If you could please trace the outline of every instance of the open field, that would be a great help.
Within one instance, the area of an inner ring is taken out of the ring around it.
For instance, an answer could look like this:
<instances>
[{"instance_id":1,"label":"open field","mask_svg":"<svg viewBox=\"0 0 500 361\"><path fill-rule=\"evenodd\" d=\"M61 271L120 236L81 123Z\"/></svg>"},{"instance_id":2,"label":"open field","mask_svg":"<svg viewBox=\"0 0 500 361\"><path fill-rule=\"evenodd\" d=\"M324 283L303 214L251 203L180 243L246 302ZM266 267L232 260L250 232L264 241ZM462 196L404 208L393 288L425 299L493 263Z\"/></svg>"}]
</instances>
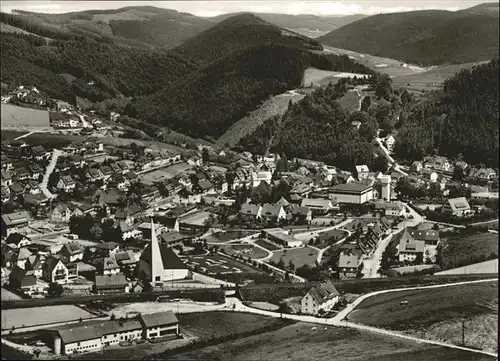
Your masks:
<instances>
[{"instance_id":1,"label":"open field","mask_svg":"<svg viewBox=\"0 0 500 361\"><path fill-rule=\"evenodd\" d=\"M483 62L478 62L476 63L468 63L443 66L438 66L430 69L424 72L394 77L393 82L394 86L401 86L413 90L427 90L436 89L442 87L444 81L449 78L454 76L458 72L463 69L470 68Z\"/></svg>"},{"instance_id":2,"label":"open field","mask_svg":"<svg viewBox=\"0 0 500 361\"><path fill-rule=\"evenodd\" d=\"M280 248L277 246L262 239L258 239L255 243L262 247L267 249L271 251L279 250Z\"/></svg>"},{"instance_id":3,"label":"open field","mask_svg":"<svg viewBox=\"0 0 500 361\"><path fill-rule=\"evenodd\" d=\"M260 248L254 246L249 244L234 244L230 245L219 246L227 253L234 256L236 255L240 255L244 257L249 257L253 259L260 259L265 257L269 254Z\"/></svg>"},{"instance_id":4,"label":"open field","mask_svg":"<svg viewBox=\"0 0 500 361\"><path fill-rule=\"evenodd\" d=\"M250 308L251 307L264 310L273 311L277 311L279 310L279 306L266 302L251 302L250 304Z\"/></svg>"},{"instance_id":5,"label":"open field","mask_svg":"<svg viewBox=\"0 0 500 361\"><path fill-rule=\"evenodd\" d=\"M313 324L299 323L263 334L247 337L198 350L165 357L161 359L174 360L256 360L260 359L269 360L281 360L300 361L305 360L328 361L359 361L364 360L387 361L405 360L418 361L435 361L495 360L493 358L468 352L441 347L422 344L418 344L414 342L343 328L328 327L325 331L324 327L318 327L314 332L311 328Z\"/></svg>"},{"instance_id":6,"label":"open field","mask_svg":"<svg viewBox=\"0 0 500 361\"><path fill-rule=\"evenodd\" d=\"M483 261L489 258L493 258L498 257L499 246L498 235L487 232L483 233L473 234L463 234L455 236L451 236L447 239L443 239L442 263L441 265L443 269L449 269Z\"/></svg>"},{"instance_id":7,"label":"open field","mask_svg":"<svg viewBox=\"0 0 500 361\"><path fill-rule=\"evenodd\" d=\"M181 302L143 302L123 304L119 305L109 312L118 318L127 316L132 317L138 314L156 313L157 312L172 311L176 313L185 313L200 312L200 310L206 311L210 311L223 309L224 306L216 303L203 303L203 304L185 301Z\"/></svg>"},{"instance_id":8,"label":"open field","mask_svg":"<svg viewBox=\"0 0 500 361\"><path fill-rule=\"evenodd\" d=\"M291 260L297 269L298 268L304 265L314 266L317 259L318 251L312 248L308 247L300 247L302 248L291 249L285 250L275 251L270 261L279 262L282 258L287 267Z\"/></svg>"},{"instance_id":9,"label":"open field","mask_svg":"<svg viewBox=\"0 0 500 361\"><path fill-rule=\"evenodd\" d=\"M344 109L348 110L352 112L358 110L359 103L361 98L360 97L356 91L349 91L343 96L339 99L339 102L343 109Z\"/></svg>"},{"instance_id":10,"label":"open field","mask_svg":"<svg viewBox=\"0 0 500 361\"><path fill-rule=\"evenodd\" d=\"M461 342L461 333L455 330L460 329L462 318L468 319L469 324L467 341L469 345L490 350L495 348L497 336L497 325L495 321L498 311L498 282L481 283L426 290L407 291L377 295L369 298L362 302L358 306L348 317L352 321L373 326L423 335L427 338L450 341L457 344ZM402 305L400 301L408 301L408 305Z\"/></svg>"},{"instance_id":11,"label":"open field","mask_svg":"<svg viewBox=\"0 0 500 361\"><path fill-rule=\"evenodd\" d=\"M498 274L498 259L499 258L495 259L466 266L447 270L435 273L436 275L457 274L485 273L491 273Z\"/></svg>"},{"instance_id":12,"label":"open field","mask_svg":"<svg viewBox=\"0 0 500 361\"><path fill-rule=\"evenodd\" d=\"M50 128L49 113L48 111L28 108L11 105L1 103L1 129L8 128L27 127L31 127Z\"/></svg>"},{"instance_id":13,"label":"open field","mask_svg":"<svg viewBox=\"0 0 500 361\"><path fill-rule=\"evenodd\" d=\"M146 173L140 175L141 181L142 183L150 185L156 182L171 179L177 175L182 173L191 168L191 166L186 163L179 163L174 165Z\"/></svg>"},{"instance_id":14,"label":"open field","mask_svg":"<svg viewBox=\"0 0 500 361\"><path fill-rule=\"evenodd\" d=\"M288 92L272 97L265 101L262 105L239 120L235 123L217 140L216 144L219 146L224 146L227 144L232 147L237 144L239 140L252 133L263 123L272 117L284 114L288 107L289 101L296 102L305 97L305 94L294 91L288 91Z\"/></svg>"},{"instance_id":15,"label":"open field","mask_svg":"<svg viewBox=\"0 0 500 361\"><path fill-rule=\"evenodd\" d=\"M3 320L2 325L2 329L9 329L13 327L25 327L39 325L76 320L80 318L92 318L96 316L76 306L70 305L60 305L58 306L47 306L30 308L28 312L26 309L16 309L2 310L2 314Z\"/></svg>"},{"instance_id":16,"label":"open field","mask_svg":"<svg viewBox=\"0 0 500 361\"><path fill-rule=\"evenodd\" d=\"M409 64L407 67L403 66L403 62L394 59L386 58L365 54L358 53L353 51L333 47L324 45L324 53L332 53L338 55L347 55L354 60L381 73L385 73L392 77L408 75L425 71L425 69Z\"/></svg>"},{"instance_id":17,"label":"open field","mask_svg":"<svg viewBox=\"0 0 500 361\"><path fill-rule=\"evenodd\" d=\"M340 78L353 77L355 76L359 78L368 76L366 74L362 74L341 72L329 71L308 67L304 74L304 78L303 82L304 86L309 86L313 83L313 86L325 86L332 82L335 84Z\"/></svg>"}]
</instances>

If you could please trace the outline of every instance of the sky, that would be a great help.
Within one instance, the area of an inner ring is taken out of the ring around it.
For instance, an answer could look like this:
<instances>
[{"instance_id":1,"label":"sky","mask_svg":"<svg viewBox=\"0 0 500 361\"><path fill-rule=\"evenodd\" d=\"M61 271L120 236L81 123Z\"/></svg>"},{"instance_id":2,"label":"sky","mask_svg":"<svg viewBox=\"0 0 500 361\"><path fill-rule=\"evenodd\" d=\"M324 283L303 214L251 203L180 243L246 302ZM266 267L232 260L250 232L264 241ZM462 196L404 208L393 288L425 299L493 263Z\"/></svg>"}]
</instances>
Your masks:
<instances>
[{"instance_id":1,"label":"sky","mask_svg":"<svg viewBox=\"0 0 500 361\"><path fill-rule=\"evenodd\" d=\"M490 0L479 1L475 0L403 0L350 0L338 2L334 1L295 0L267 1L263 0L251 1L119 1L67 1L47 0L43 1L37 0L23 1L1 0L0 7L2 12L9 12L13 9L47 13L60 13L89 10L95 10L114 9L127 6L153 6L181 11L204 17L208 17L237 12L274 13L297 15L302 14L309 14L322 16L364 14L370 15L381 13L398 12L418 10L435 9L449 10L453 11L470 7Z\"/></svg>"}]
</instances>

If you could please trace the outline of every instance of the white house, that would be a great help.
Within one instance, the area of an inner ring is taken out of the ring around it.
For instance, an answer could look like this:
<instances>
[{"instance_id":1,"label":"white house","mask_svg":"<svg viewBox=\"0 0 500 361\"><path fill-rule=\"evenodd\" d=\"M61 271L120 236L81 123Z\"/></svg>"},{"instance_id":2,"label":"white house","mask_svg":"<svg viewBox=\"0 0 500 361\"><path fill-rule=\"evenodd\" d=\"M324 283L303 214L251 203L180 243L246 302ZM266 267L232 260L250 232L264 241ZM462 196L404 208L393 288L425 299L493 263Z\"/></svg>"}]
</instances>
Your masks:
<instances>
[{"instance_id":1,"label":"white house","mask_svg":"<svg viewBox=\"0 0 500 361\"><path fill-rule=\"evenodd\" d=\"M252 172L251 178L252 180L252 187L258 187L261 182L265 182L270 185L271 183L272 177L272 173L269 171L260 171L258 172Z\"/></svg>"},{"instance_id":2,"label":"white house","mask_svg":"<svg viewBox=\"0 0 500 361\"><path fill-rule=\"evenodd\" d=\"M304 314L308 314L315 315L322 311L323 312L328 312L339 302L340 298L340 294L330 280L322 283L311 288L311 290L302 298L301 303L301 312Z\"/></svg>"},{"instance_id":3,"label":"white house","mask_svg":"<svg viewBox=\"0 0 500 361\"><path fill-rule=\"evenodd\" d=\"M369 169L367 165L358 165L355 167L357 174L358 181L359 180L365 179L368 177Z\"/></svg>"},{"instance_id":4,"label":"white house","mask_svg":"<svg viewBox=\"0 0 500 361\"><path fill-rule=\"evenodd\" d=\"M395 139L392 135L392 133L385 138L385 143L386 147L390 153L391 152L393 151L396 140Z\"/></svg>"},{"instance_id":5,"label":"white house","mask_svg":"<svg viewBox=\"0 0 500 361\"><path fill-rule=\"evenodd\" d=\"M60 258L55 256L50 256L46 261L43 266L43 277L47 282L51 283L55 282L60 284L68 282L68 277L69 273L67 267L63 263Z\"/></svg>"},{"instance_id":6,"label":"white house","mask_svg":"<svg viewBox=\"0 0 500 361\"><path fill-rule=\"evenodd\" d=\"M160 337L171 335L179 335L179 322L175 314L171 311L168 311L151 314L142 314L138 317L143 327L143 338L148 340Z\"/></svg>"}]
</instances>

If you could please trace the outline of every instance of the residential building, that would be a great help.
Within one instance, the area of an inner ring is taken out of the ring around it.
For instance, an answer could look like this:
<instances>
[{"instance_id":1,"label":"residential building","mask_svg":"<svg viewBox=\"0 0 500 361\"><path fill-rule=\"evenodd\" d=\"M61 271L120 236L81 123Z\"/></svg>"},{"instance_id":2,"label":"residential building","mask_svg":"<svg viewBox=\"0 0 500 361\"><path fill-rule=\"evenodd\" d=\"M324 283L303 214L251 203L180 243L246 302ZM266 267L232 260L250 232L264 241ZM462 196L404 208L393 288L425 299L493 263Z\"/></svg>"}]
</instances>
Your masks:
<instances>
[{"instance_id":1,"label":"residential building","mask_svg":"<svg viewBox=\"0 0 500 361\"><path fill-rule=\"evenodd\" d=\"M182 245L182 241L188 239L188 237L184 236L177 232L164 232L159 235L160 246L161 245L166 245L169 247L173 247L177 245Z\"/></svg>"},{"instance_id":2,"label":"residential building","mask_svg":"<svg viewBox=\"0 0 500 361\"><path fill-rule=\"evenodd\" d=\"M163 228L163 232L179 232L179 221L178 217L160 216L156 216L153 218L155 223L156 222L160 224L161 224Z\"/></svg>"},{"instance_id":3,"label":"residential building","mask_svg":"<svg viewBox=\"0 0 500 361\"><path fill-rule=\"evenodd\" d=\"M456 198L448 199L446 203L443 205L442 212L446 214L450 214L457 217L462 217L467 215L471 213L471 208L468 202L465 197Z\"/></svg>"},{"instance_id":4,"label":"residential building","mask_svg":"<svg viewBox=\"0 0 500 361\"><path fill-rule=\"evenodd\" d=\"M394 150L394 146L396 141L392 134L389 134L385 139L385 145L388 151L391 152Z\"/></svg>"},{"instance_id":5,"label":"residential building","mask_svg":"<svg viewBox=\"0 0 500 361\"><path fill-rule=\"evenodd\" d=\"M6 245L13 249L18 249L20 248L29 246L31 243L30 239L27 236L23 234L15 233L11 233L7 238L5 241Z\"/></svg>"},{"instance_id":6,"label":"residential building","mask_svg":"<svg viewBox=\"0 0 500 361\"><path fill-rule=\"evenodd\" d=\"M9 275L9 287L14 290L17 290L29 295L37 288L37 281L36 277L32 273L25 269L15 266Z\"/></svg>"},{"instance_id":7,"label":"residential building","mask_svg":"<svg viewBox=\"0 0 500 361\"><path fill-rule=\"evenodd\" d=\"M417 173L420 173L423 169L423 167L422 162L418 161L414 161L412 164L412 170Z\"/></svg>"},{"instance_id":8,"label":"residential building","mask_svg":"<svg viewBox=\"0 0 500 361\"><path fill-rule=\"evenodd\" d=\"M241 208L240 213L242 219L250 221L254 221L261 218L262 212L262 206L258 205L254 205L249 203L244 203Z\"/></svg>"},{"instance_id":9,"label":"residential building","mask_svg":"<svg viewBox=\"0 0 500 361\"><path fill-rule=\"evenodd\" d=\"M25 234L27 233L26 228L28 226L31 219L27 211L22 211L18 212L4 214L1 215L2 222L1 227L1 234L6 237L13 233L18 233Z\"/></svg>"},{"instance_id":10,"label":"residential building","mask_svg":"<svg viewBox=\"0 0 500 361\"><path fill-rule=\"evenodd\" d=\"M292 219L294 223L301 224L308 224L311 222L312 218L312 213L311 209L307 207L297 206L293 206L291 209Z\"/></svg>"},{"instance_id":11,"label":"residential building","mask_svg":"<svg viewBox=\"0 0 500 361\"><path fill-rule=\"evenodd\" d=\"M406 207L402 204L398 202L376 202L375 205L375 209L380 211L384 213L382 214L386 216L397 217L405 217L407 212L406 211Z\"/></svg>"},{"instance_id":12,"label":"residential building","mask_svg":"<svg viewBox=\"0 0 500 361\"><path fill-rule=\"evenodd\" d=\"M27 248L20 248L13 256L13 265L21 268L24 269L26 268L26 265L29 261L29 257L33 255L32 254Z\"/></svg>"},{"instance_id":13,"label":"residential building","mask_svg":"<svg viewBox=\"0 0 500 361\"><path fill-rule=\"evenodd\" d=\"M51 213L50 218L53 223L68 223L72 215L73 215L70 209L67 204L63 203L59 203L56 207L55 206Z\"/></svg>"},{"instance_id":14,"label":"residential building","mask_svg":"<svg viewBox=\"0 0 500 361\"><path fill-rule=\"evenodd\" d=\"M339 279L346 278L356 278L358 269L360 260L356 254L349 254L351 255L344 254L340 254L339 258L337 270L338 276Z\"/></svg>"},{"instance_id":15,"label":"residential building","mask_svg":"<svg viewBox=\"0 0 500 361\"><path fill-rule=\"evenodd\" d=\"M260 182L265 182L270 185L271 183L272 177L272 173L269 171L260 171L258 172L252 172L251 176L252 186L252 187L256 187L260 185L262 183Z\"/></svg>"},{"instance_id":16,"label":"residential building","mask_svg":"<svg viewBox=\"0 0 500 361\"><path fill-rule=\"evenodd\" d=\"M423 255L425 247L425 242L415 240L406 229L393 237L396 237L395 242L398 242L398 256L400 262L413 262L416 258L419 253Z\"/></svg>"},{"instance_id":17,"label":"residential building","mask_svg":"<svg viewBox=\"0 0 500 361\"><path fill-rule=\"evenodd\" d=\"M84 251L80 244L76 242L72 242L70 243L66 243L64 244L59 252L60 258L63 262L67 263L68 262L75 262L83 260L83 255Z\"/></svg>"},{"instance_id":18,"label":"residential building","mask_svg":"<svg viewBox=\"0 0 500 361\"><path fill-rule=\"evenodd\" d=\"M408 228L408 231L411 236L416 240L425 242L425 246L436 246L439 242L440 237L439 236L439 231L430 229L424 230L420 230L416 229Z\"/></svg>"},{"instance_id":19,"label":"residential building","mask_svg":"<svg viewBox=\"0 0 500 361\"><path fill-rule=\"evenodd\" d=\"M55 282L60 283L67 283L68 279L68 269L64 264L59 257L55 256L50 256L45 262L43 266L43 277L47 282L51 283Z\"/></svg>"},{"instance_id":20,"label":"residential building","mask_svg":"<svg viewBox=\"0 0 500 361\"><path fill-rule=\"evenodd\" d=\"M373 186L359 183L349 183L347 184L340 184L332 188L330 192L330 195L333 200L338 203L363 204L373 199Z\"/></svg>"},{"instance_id":21,"label":"residential building","mask_svg":"<svg viewBox=\"0 0 500 361\"><path fill-rule=\"evenodd\" d=\"M111 256L112 257L105 257L102 262L101 267L101 271L103 275L107 275L118 274L120 273L120 267L115 257Z\"/></svg>"},{"instance_id":22,"label":"residential building","mask_svg":"<svg viewBox=\"0 0 500 361\"><path fill-rule=\"evenodd\" d=\"M101 293L129 293L129 287L128 283L124 274L106 274L104 275L96 275L95 280L95 288L96 292Z\"/></svg>"},{"instance_id":23,"label":"residential building","mask_svg":"<svg viewBox=\"0 0 500 361\"><path fill-rule=\"evenodd\" d=\"M148 340L160 337L172 335L179 335L179 322L175 314L171 311L162 312L150 314L142 314L138 317L143 327L143 338Z\"/></svg>"},{"instance_id":24,"label":"residential building","mask_svg":"<svg viewBox=\"0 0 500 361\"><path fill-rule=\"evenodd\" d=\"M75 189L76 185L76 183L74 179L69 175L65 175L61 177L60 178L56 186L58 190L63 190L66 192L70 192Z\"/></svg>"},{"instance_id":25,"label":"residential building","mask_svg":"<svg viewBox=\"0 0 500 361\"><path fill-rule=\"evenodd\" d=\"M3 187L7 187L11 186L13 182L12 175L11 171L2 169L1 172L1 186Z\"/></svg>"},{"instance_id":26,"label":"residential building","mask_svg":"<svg viewBox=\"0 0 500 361\"><path fill-rule=\"evenodd\" d=\"M284 210L283 206L278 205L274 204L269 204L267 203L262 206L261 217L267 220L268 221L274 221L278 222L283 219L286 219L287 215L286 211Z\"/></svg>"},{"instance_id":27,"label":"residential building","mask_svg":"<svg viewBox=\"0 0 500 361\"><path fill-rule=\"evenodd\" d=\"M316 315L321 311L328 312L339 302L340 298L340 294L333 284L330 280L322 283L311 288L307 294L301 299L301 310L302 314L307 314Z\"/></svg>"},{"instance_id":28,"label":"residential building","mask_svg":"<svg viewBox=\"0 0 500 361\"><path fill-rule=\"evenodd\" d=\"M313 215L317 215L321 214L322 215L327 214L331 209L332 211L333 207L331 200L327 199L317 198L305 198L303 199L302 200L301 207L305 207L309 208L312 212Z\"/></svg>"},{"instance_id":29,"label":"residential building","mask_svg":"<svg viewBox=\"0 0 500 361\"><path fill-rule=\"evenodd\" d=\"M367 165L359 165L355 166L356 171L358 180L366 179L368 177L369 169Z\"/></svg>"}]
</instances>

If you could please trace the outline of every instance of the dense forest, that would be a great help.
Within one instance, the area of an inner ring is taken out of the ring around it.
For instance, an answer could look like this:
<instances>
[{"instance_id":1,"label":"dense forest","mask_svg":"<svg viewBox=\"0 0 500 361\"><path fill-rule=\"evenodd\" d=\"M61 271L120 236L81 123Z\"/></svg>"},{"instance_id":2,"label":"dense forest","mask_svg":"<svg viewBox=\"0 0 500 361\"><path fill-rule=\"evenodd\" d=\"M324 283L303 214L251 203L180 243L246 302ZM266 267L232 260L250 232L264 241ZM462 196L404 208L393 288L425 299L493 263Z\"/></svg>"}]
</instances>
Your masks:
<instances>
[{"instance_id":1,"label":"dense forest","mask_svg":"<svg viewBox=\"0 0 500 361\"><path fill-rule=\"evenodd\" d=\"M428 10L373 15L346 25L318 38L323 44L364 53L396 59L425 66L449 63L464 63L490 59L498 54L499 20L498 3L480 5L473 8L458 11Z\"/></svg>"},{"instance_id":2,"label":"dense forest","mask_svg":"<svg viewBox=\"0 0 500 361\"><path fill-rule=\"evenodd\" d=\"M30 35L12 34L3 33L0 41L2 52L1 66L3 83L23 81L23 85L33 83L55 98L60 96L58 74L68 74L86 83L94 80L95 91L85 90L81 86L75 88L76 94L88 98L92 101L100 101L104 97L112 98L123 95L130 96L148 94L153 92L176 80L195 69L194 64L178 55L173 53L156 52L122 47L110 44L100 43L87 38L77 41L52 41L48 45L44 40ZM53 77L46 76L47 82L39 82L39 77L35 75L41 67L47 70L43 73L51 72ZM18 58L16 67L11 66L6 59ZM22 67L24 75L18 74Z\"/></svg>"},{"instance_id":3,"label":"dense forest","mask_svg":"<svg viewBox=\"0 0 500 361\"><path fill-rule=\"evenodd\" d=\"M274 118L262 124L253 134L242 139L236 149L240 150L247 149L262 155L267 149L285 154L289 157L299 157L315 159L347 169L351 169L356 164L373 165L372 147L371 143L378 127L375 118L365 111L357 111L350 114L339 105L338 99L346 93L348 84L355 81L347 79L343 79L335 85L330 83L325 89L319 89L295 104L290 103L289 108L282 118ZM363 125L359 130L352 126L351 122L356 120L361 121Z\"/></svg>"},{"instance_id":4,"label":"dense forest","mask_svg":"<svg viewBox=\"0 0 500 361\"><path fill-rule=\"evenodd\" d=\"M400 158L415 160L434 152L454 158L463 156L464 160L474 164L482 163L492 166L498 166L499 138L499 61L497 57L489 63L460 71L457 75L447 80L442 91L433 92L411 108L406 115L406 119L399 132L396 143L396 155Z\"/></svg>"}]
</instances>

